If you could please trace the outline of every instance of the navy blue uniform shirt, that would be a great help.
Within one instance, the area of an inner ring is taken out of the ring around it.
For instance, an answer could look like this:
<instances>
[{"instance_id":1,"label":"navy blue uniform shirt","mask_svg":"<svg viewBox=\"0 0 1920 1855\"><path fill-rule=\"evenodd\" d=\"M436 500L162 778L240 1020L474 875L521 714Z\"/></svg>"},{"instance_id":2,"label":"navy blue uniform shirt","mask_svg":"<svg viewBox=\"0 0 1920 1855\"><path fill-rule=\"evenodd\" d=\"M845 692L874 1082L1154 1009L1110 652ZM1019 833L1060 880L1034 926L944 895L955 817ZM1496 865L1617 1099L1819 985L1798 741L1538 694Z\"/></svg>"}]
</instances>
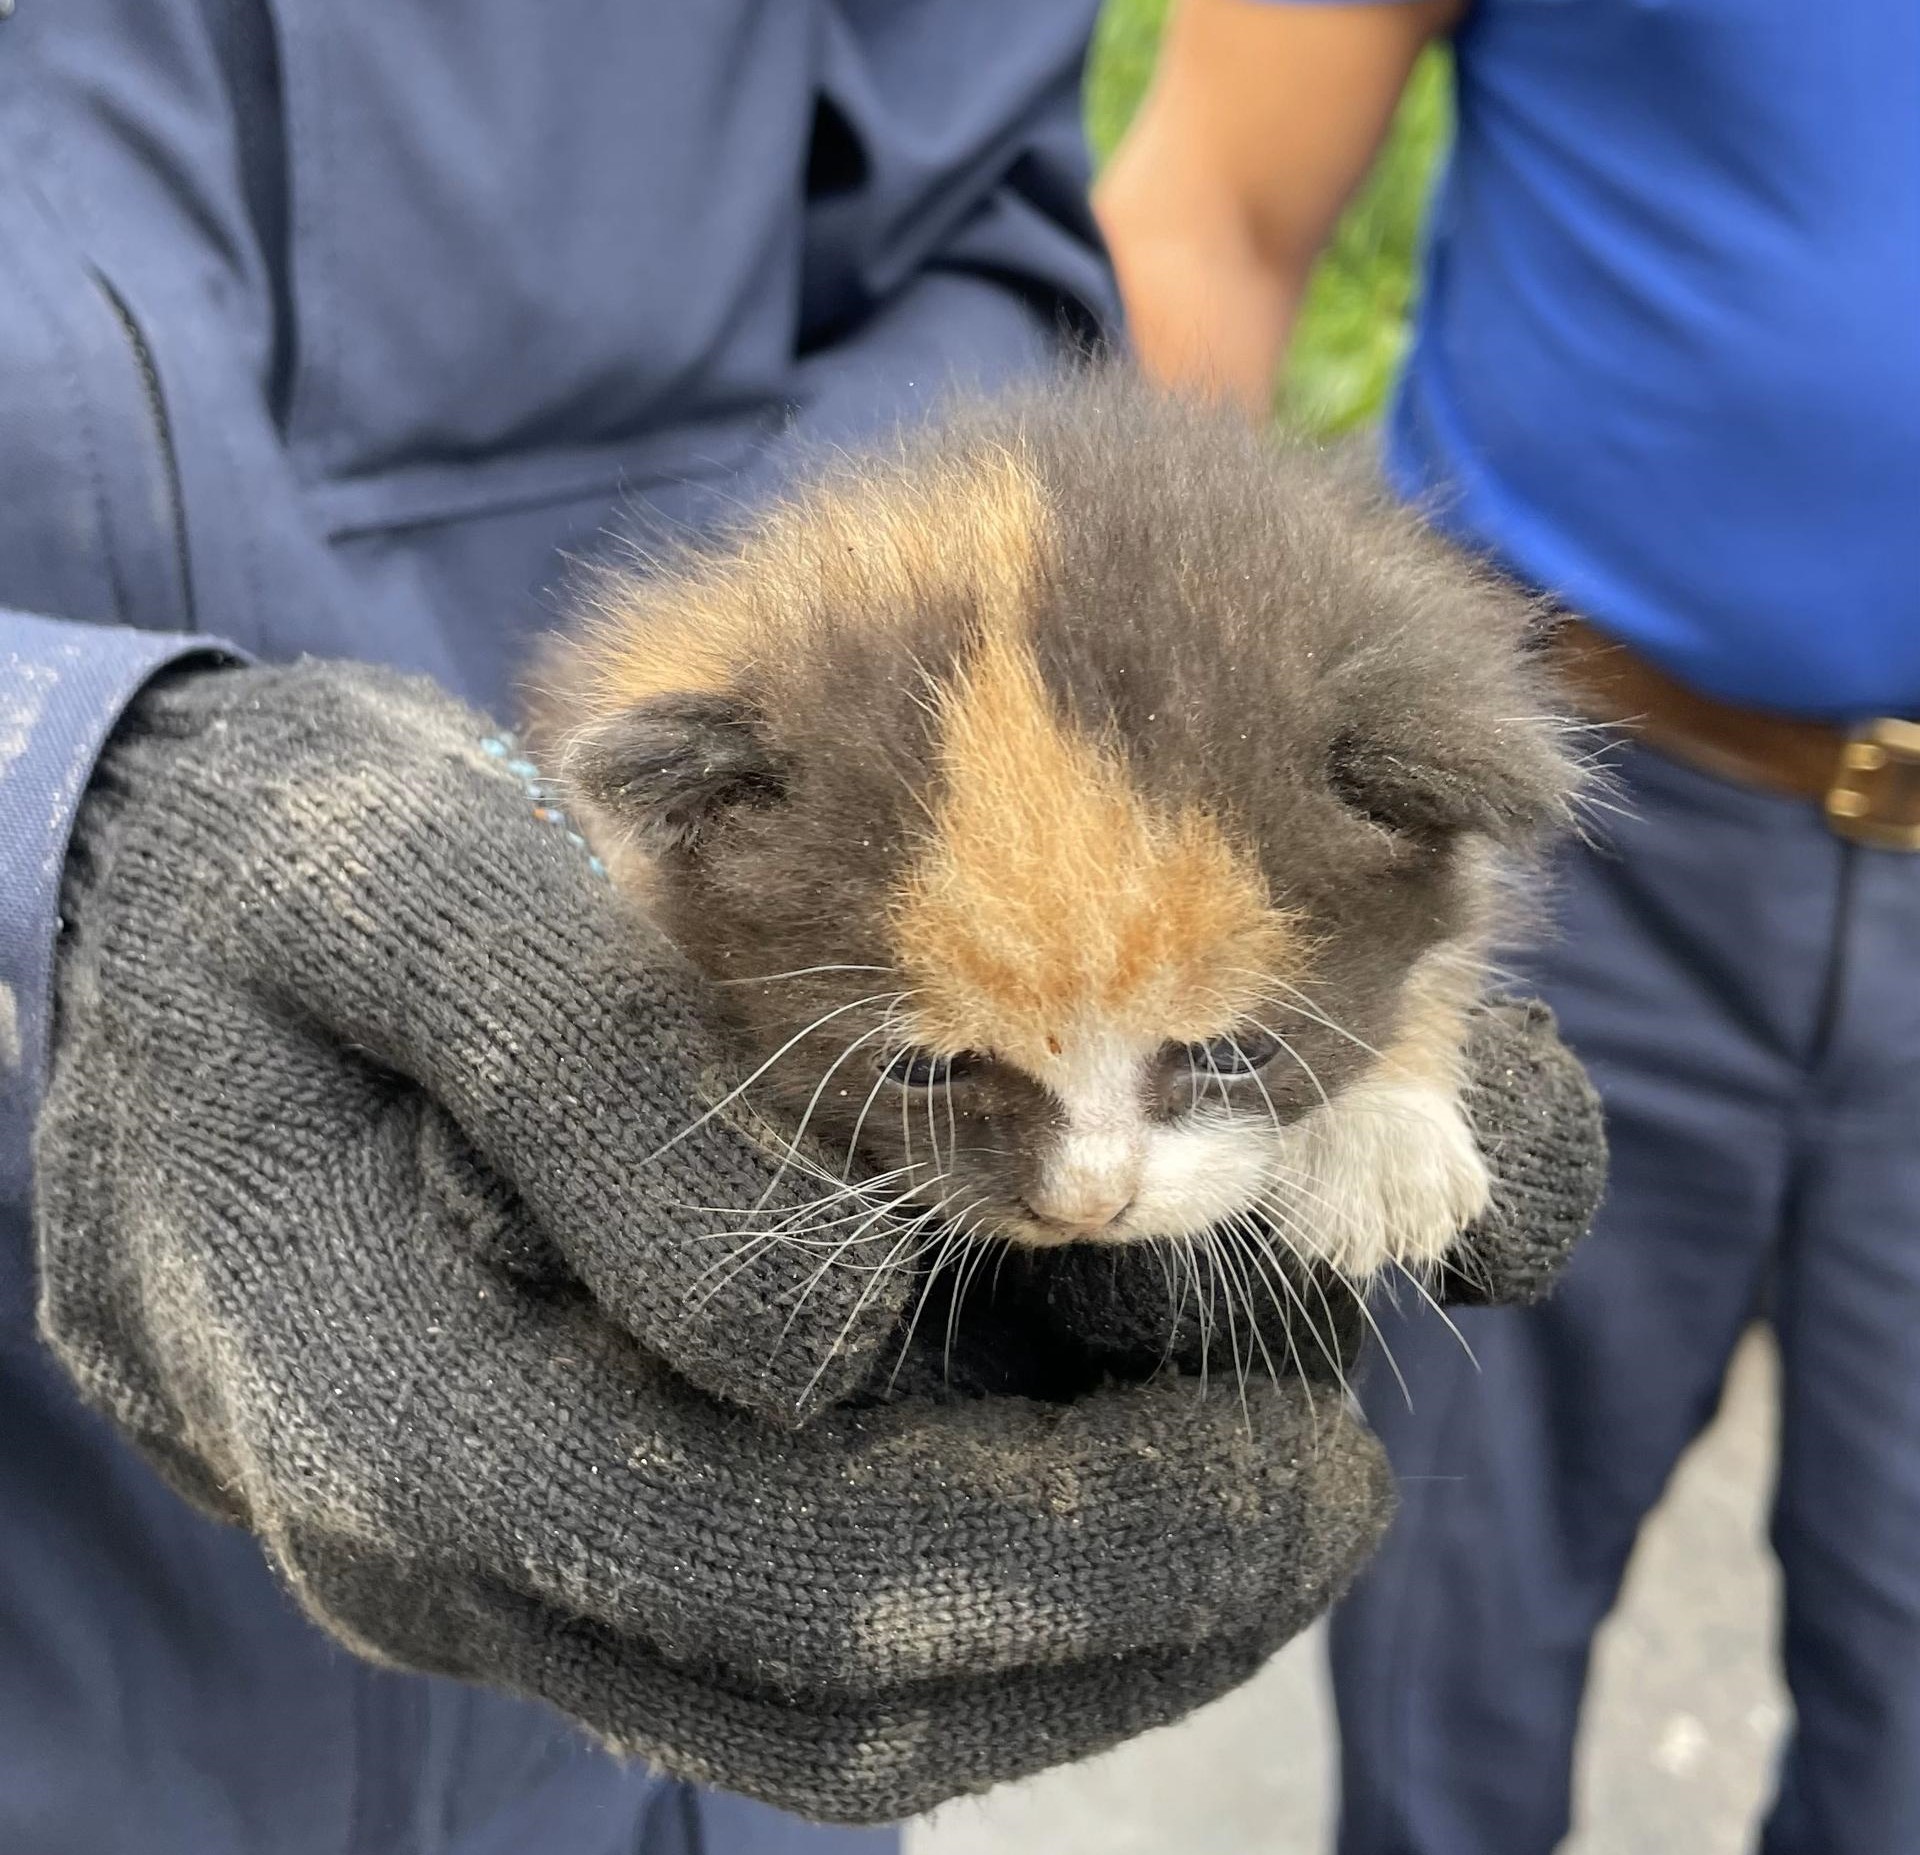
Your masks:
<instances>
[{"instance_id":1,"label":"navy blue uniform shirt","mask_svg":"<svg viewBox=\"0 0 1920 1855\"><path fill-rule=\"evenodd\" d=\"M734 1799L697 1798L605 1759L543 1708L366 1666L324 1641L277 1588L252 1540L191 1515L71 1394L31 1332L27 1130L44 1063L57 879L74 810L105 731L154 666L210 637L269 661L307 652L396 663L498 711L534 630L550 620L564 552L591 551L611 527L696 522L767 491L803 443L853 439L918 408L952 382L986 384L1043 361L1064 331L1112 325L1110 281L1087 214L1078 81L1094 0L556 0L306 6L287 0L22 0L0 24L0 941L0 1849L34 1855L688 1855L854 1850L891 1839L805 1829Z\"/></svg>"}]
</instances>

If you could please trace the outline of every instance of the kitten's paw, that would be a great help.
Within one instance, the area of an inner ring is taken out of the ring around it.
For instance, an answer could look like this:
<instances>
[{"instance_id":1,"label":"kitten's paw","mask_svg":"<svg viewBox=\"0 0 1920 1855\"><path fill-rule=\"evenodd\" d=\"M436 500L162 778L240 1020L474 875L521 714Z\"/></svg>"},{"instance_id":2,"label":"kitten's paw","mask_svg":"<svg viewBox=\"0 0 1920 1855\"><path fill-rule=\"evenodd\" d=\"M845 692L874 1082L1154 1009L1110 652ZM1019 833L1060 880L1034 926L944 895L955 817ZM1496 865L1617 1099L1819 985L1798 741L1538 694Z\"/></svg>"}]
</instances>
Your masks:
<instances>
[{"instance_id":1,"label":"kitten's paw","mask_svg":"<svg viewBox=\"0 0 1920 1855\"><path fill-rule=\"evenodd\" d=\"M1415 1273L1430 1270L1489 1208L1492 1177L1456 1096L1432 1085L1371 1077L1298 1124L1303 1150L1294 1163L1305 1176L1293 1217L1292 1241L1357 1282L1395 1264Z\"/></svg>"}]
</instances>

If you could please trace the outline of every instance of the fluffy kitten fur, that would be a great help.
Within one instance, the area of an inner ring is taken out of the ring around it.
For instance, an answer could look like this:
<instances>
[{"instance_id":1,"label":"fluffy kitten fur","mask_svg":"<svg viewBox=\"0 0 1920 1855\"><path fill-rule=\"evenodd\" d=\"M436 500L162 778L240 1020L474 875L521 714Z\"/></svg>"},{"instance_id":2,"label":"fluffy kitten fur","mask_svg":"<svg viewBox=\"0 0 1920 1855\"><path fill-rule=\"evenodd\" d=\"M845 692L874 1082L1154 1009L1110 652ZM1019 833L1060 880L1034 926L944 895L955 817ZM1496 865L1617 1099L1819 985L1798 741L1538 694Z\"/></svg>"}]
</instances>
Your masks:
<instances>
[{"instance_id":1,"label":"fluffy kitten fur","mask_svg":"<svg viewBox=\"0 0 1920 1855\"><path fill-rule=\"evenodd\" d=\"M894 452L834 466L729 541L594 584L587 619L547 664L535 732L619 884L716 981L760 1112L841 1167L878 1172L904 1201L1017 1243L1187 1237L1247 1217L1350 1276L1434 1262L1486 1205L1489 1178L1459 1104L1461 1025L1483 983L1483 948L1501 913L1500 863L1564 817L1575 782L1525 643L1530 604L1322 453L1274 444L1233 416L1164 398L1116 370L959 411Z\"/></svg>"}]
</instances>

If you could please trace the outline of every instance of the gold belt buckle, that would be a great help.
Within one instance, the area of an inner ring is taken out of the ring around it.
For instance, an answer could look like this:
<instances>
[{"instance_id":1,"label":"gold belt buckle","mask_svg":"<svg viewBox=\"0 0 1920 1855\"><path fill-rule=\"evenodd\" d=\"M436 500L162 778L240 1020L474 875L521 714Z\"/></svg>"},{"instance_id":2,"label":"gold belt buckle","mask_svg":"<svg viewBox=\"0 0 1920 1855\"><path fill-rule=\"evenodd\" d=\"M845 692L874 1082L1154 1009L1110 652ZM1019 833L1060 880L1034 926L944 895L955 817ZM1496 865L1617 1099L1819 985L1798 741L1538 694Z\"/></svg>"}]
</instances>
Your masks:
<instances>
[{"instance_id":1,"label":"gold belt buckle","mask_svg":"<svg viewBox=\"0 0 1920 1855\"><path fill-rule=\"evenodd\" d=\"M1920 852L1920 722L1880 717L1858 725L1840 751L1839 762L1823 803L1830 827L1842 838L1875 848Z\"/></svg>"}]
</instances>

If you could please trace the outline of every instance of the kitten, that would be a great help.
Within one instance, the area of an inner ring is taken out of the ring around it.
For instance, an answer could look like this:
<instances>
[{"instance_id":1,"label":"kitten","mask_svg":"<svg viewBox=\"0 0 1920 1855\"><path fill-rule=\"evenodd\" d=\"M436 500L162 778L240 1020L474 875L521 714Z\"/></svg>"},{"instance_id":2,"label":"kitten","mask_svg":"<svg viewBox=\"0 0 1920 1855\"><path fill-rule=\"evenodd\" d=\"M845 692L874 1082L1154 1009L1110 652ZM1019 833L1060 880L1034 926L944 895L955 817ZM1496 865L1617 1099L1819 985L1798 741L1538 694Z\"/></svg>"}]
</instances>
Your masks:
<instances>
[{"instance_id":1,"label":"kitten","mask_svg":"<svg viewBox=\"0 0 1920 1855\"><path fill-rule=\"evenodd\" d=\"M1489 1176L1460 1103L1463 1024L1484 986L1484 948L1509 909L1501 866L1565 817L1577 780L1524 642L1532 606L1319 452L1275 444L1231 415L1173 401L1114 369L968 408L898 450L829 469L722 546L691 550L643 575L604 574L582 628L550 660L536 733L616 882L716 982L759 1111L840 1170L858 1163L900 1202L1023 1246L1181 1238L1250 1216L1349 1278L1434 1263L1488 1204Z\"/></svg>"}]
</instances>

